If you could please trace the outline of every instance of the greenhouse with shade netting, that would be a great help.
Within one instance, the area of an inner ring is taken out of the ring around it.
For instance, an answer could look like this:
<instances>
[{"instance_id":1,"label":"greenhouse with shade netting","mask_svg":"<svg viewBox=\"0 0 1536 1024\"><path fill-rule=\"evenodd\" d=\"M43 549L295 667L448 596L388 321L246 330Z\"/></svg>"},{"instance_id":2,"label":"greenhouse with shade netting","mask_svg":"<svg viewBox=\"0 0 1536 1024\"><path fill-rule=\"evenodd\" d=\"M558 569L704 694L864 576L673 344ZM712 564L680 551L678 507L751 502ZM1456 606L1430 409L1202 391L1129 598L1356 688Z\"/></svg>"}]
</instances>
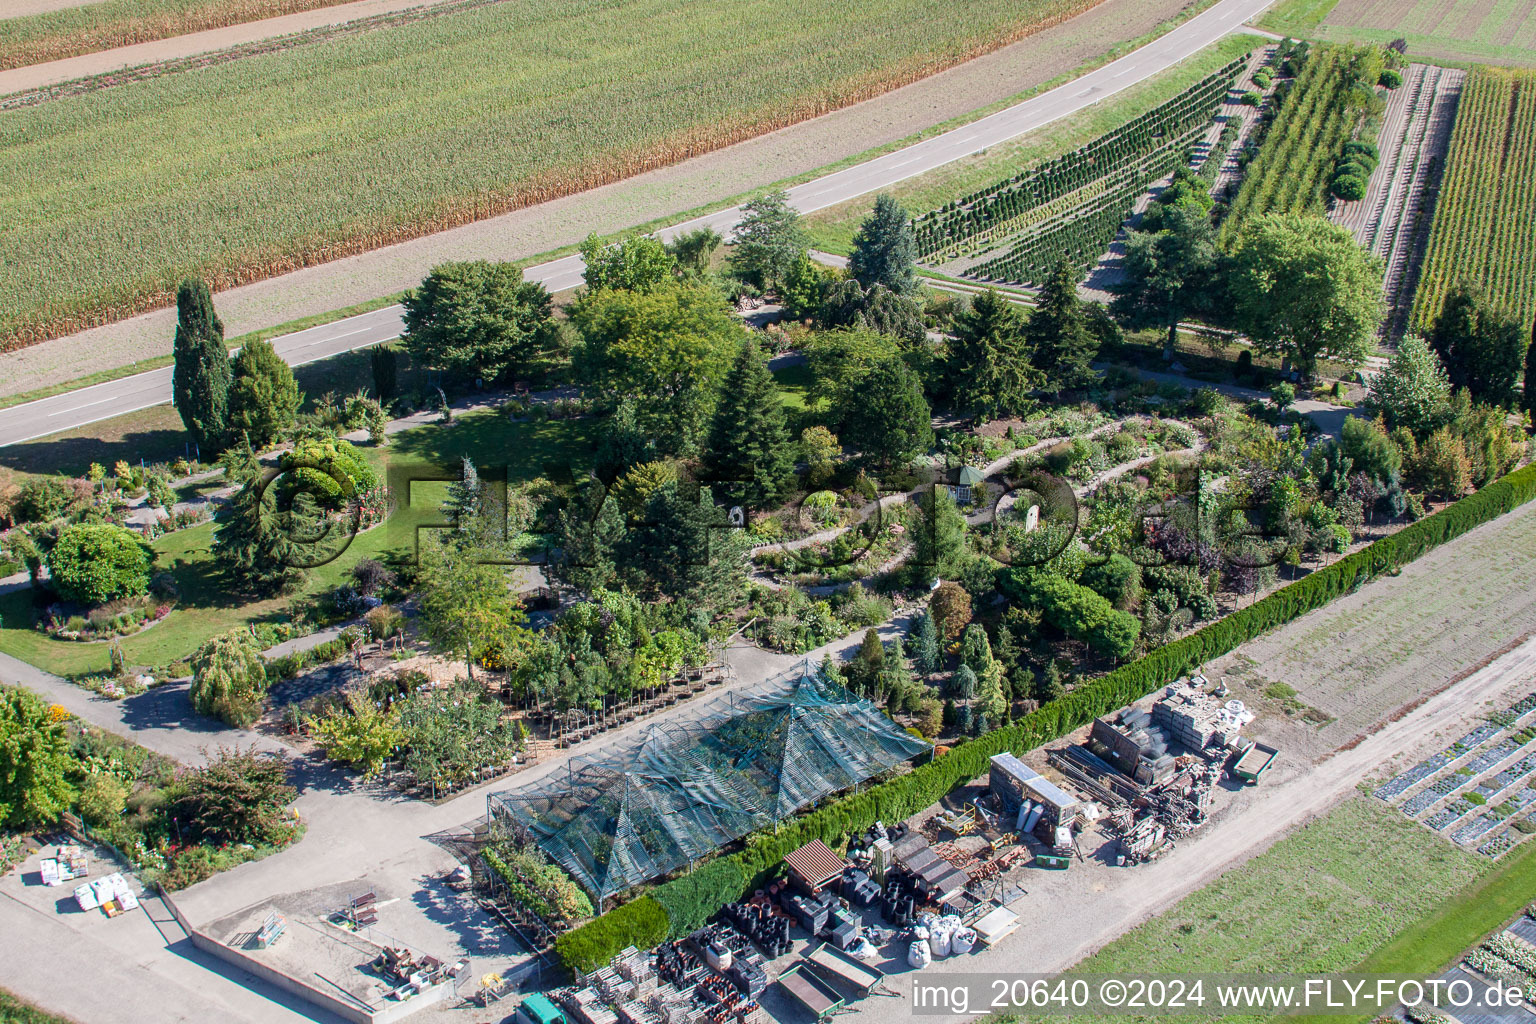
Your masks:
<instances>
[{"instance_id":1,"label":"greenhouse with shade netting","mask_svg":"<svg viewBox=\"0 0 1536 1024\"><path fill-rule=\"evenodd\" d=\"M930 745L906 732L873 704L824 679L808 664L749 693L723 695L684 721L653 724L639 738L618 748L575 758L547 778L487 797L490 828L528 829L540 849L599 900L684 866L759 828L768 827L828 795L849 789L929 749Z\"/></svg>"}]
</instances>

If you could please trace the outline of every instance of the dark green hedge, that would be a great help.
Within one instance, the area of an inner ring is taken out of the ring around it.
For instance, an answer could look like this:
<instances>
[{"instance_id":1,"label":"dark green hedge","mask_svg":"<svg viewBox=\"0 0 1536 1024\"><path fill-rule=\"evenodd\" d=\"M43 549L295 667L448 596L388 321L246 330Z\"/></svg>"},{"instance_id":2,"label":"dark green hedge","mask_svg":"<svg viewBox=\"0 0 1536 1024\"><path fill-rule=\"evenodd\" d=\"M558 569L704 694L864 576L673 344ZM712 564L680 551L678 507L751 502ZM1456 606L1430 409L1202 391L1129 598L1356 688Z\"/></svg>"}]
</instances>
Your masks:
<instances>
[{"instance_id":1,"label":"dark green hedge","mask_svg":"<svg viewBox=\"0 0 1536 1024\"><path fill-rule=\"evenodd\" d=\"M1412 561L1429 550L1536 498L1536 464L1517 471L1449 507L1277 591L1251 605L1101 677L1007 726L997 728L906 774L841 799L781 825L777 831L748 835L745 850L706 864L696 873L727 871L718 865L734 862L747 885L719 900L719 906L762 881L787 853L816 838L835 846L847 835L868 828L876 819L894 823L934 803L957 785L985 774L991 756L1005 751L1022 752L1046 743L1144 696L1243 643L1326 604L1379 575ZM610 955L626 945L655 945L670 929L651 926L646 933L658 936L650 943L614 920L641 903L662 910L656 898L642 897L562 937L556 948L568 966L602 963L604 958L573 960L565 951L572 947L588 957L592 949L608 949ZM688 920L709 915L700 904L688 904ZM663 885L684 894L686 877ZM602 940L584 938L589 929L615 936ZM704 895L702 882L692 891ZM682 905L681 895L667 900Z\"/></svg>"},{"instance_id":2,"label":"dark green hedge","mask_svg":"<svg viewBox=\"0 0 1536 1024\"><path fill-rule=\"evenodd\" d=\"M670 938L677 938L690 934L707 923L709 918L723 905L736 899L742 894L747 880L743 875L739 864L731 857L722 857L711 861L671 881L656 887L651 894L662 906L670 919Z\"/></svg>"},{"instance_id":3,"label":"dark green hedge","mask_svg":"<svg viewBox=\"0 0 1536 1024\"><path fill-rule=\"evenodd\" d=\"M555 951L565 965L575 970L588 972L606 964L622 949L631 945L644 949L651 948L668 939L669 925L667 913L657 901L649 896L642 896L558 937L555 944Z\"/></svg>"}]
</instances>

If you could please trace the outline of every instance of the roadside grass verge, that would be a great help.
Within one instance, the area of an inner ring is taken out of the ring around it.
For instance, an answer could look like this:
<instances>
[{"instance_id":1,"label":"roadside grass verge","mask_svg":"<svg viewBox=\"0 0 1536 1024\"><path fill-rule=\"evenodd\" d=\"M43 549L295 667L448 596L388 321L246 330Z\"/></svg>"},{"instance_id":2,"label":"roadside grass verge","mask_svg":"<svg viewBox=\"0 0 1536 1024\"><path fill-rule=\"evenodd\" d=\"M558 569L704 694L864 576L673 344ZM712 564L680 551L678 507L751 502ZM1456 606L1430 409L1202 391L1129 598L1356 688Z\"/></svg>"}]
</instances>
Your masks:
<instances>
[{"instance_id":1,"label":"roadside grass verge","mask_svg":"<svg viewBox=\"0 0 1536 1024\"><path fill-rule=\"evenodd\" d=\"M1396 936L1349 969L1349 973L1426 978L1434 977L1453 963L1463 952L1503 926L1531 902L1536 890L1536 843L1523 842L1488 870L1445 899L1432 913L1400 931ZM1348 1024L1371 1020L1371 1014L1354 1017L1289 1016L1283 1019L1294 1024Z\"/></svg>"},{"instance_id":2,"label":"roadside grass verge","mask_svg":"<svg viewBox=\"0 0 1536 1024\"><path fill-rule=\"evenodd\" d=\"M402 301L403 293L394 293L351 306L289 321L248 333L226 340L233 351L255 340L266 340L381 309ZM0 398L0 409L14 406L167 366L173 365L173 355L168 354L143 360L118 368L88 375L58 384Z\"/></svg>"},{"instance_id":3,"label":"roadside grass verge","mask_svg":"<svg viewBox=\"0 0 1536 1024\"><path fill-rule=\"evenodd\" d=\"M1314 36L1318 26L1338 4L1339 0L1282 0L1264 12L1255 24L1257 28L1295 39L1304 39Z\"/></svg>"},{"instance_id":4,"label":"roadside grass verge","mask_svg":"<svg viewBox=\"0 0 1536 1024\"><path fill-rule=\"evenodd\" d=\"M1243 33L1228 36L1171 68L1075 114L1001 144L908 179L883 190L898 200L914 217L1010 175L1024 167L1076 149L1175 96L1236 57L1268 42L1261 37ZM854 233L872 210L875 196L868 194L808 215L805 220L815 248L843 256L850 251Z\"/></svg>"},{"instance_id":5,"label":"roadside grass verge","mask_svg":"<svg viewBox=\"0 0 1536 1024\"><path fill-rule=\"evenodd\" d=\"M72 1019L53 1014L43 1010L3 989L0 989L0 1024L76 1024Z\"/></svg>"},{"instance_id":6,"label":"roadside grass verge","mask_svg":"<svg viewBox=\"0 0 1536 1024\"><path fill-rule=\"evenodd\" d=\"M978 1L963 19L921 0L856 0L854 6L808 8L789 0L762 0L744 36L739 11L703 8L680 0L625 0L596 8L535 0L501 4L13 110L0 126L0 177L19 184L0 197L0 264L21 268L46 251L58 273L0 276L0 338L19 345L164 304L179 278L200 272L218 289L451 227L617 180L875 96L1007 44L1088 7L1093 0Z\"/></svg>"}]
</instances>

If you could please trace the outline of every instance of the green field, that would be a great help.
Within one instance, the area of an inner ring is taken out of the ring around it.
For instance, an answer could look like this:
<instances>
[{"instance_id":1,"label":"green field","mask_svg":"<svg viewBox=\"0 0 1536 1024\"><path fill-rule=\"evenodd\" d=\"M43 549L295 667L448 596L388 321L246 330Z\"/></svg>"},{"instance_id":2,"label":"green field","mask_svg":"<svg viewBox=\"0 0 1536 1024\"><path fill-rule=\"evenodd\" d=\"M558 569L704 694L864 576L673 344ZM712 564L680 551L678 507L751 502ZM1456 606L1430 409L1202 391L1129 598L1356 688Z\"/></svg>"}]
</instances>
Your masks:
<instances>
[{"instance_id":1,"label":"green field","mask_svg":"<svg viewBox=\"0 0 1536 1024\"><path fill-rule=\"evenodd\" d=\"M1270 972L1341 973L1389 944L1400 934L1416 932L1435 919L1448 893L1460 893L1493 865L1436 837L1392 808L1363 796L1356 795L1155 918L1135 928L1072 968L1076 972L1114 975ZM1121 1024L1136 1018L1100 1016L1097 1024Z\"/></svg>"},{"instance_id":2,"label":"green field","mask_svg":"<svg viewBox=\"0 0 1536 1024\"><path fill-rule=\"evenodd\" d=\"M1280 0L1265 11L1255 24L1258 28L1295 39L1312 37L1319 23L1328 15L1339 0Z\"/></svg>"},{"instance_id":3,"label":"green field","mask_svg":"<svg viewBox=\"0 0 1536 1024\"><path fill-rule=\"evenodd\" d=\"M94 3L23 17L0 19L0 70L199 31L335 5L349 0L100 0Z\"/></svg>"},{"instance_id":4,"label":"green field","mask_svg":"<svg viewBox=\"0 0 1536 1024\"><path fill-rule=\"evenodd\" d=\"M577 7L549 0L501 4L12 110L0 122L0 240L0 347L163 303L180 277L197 271L222 287L477 219L623 177L857 101L996 47L1091 4L1092 0L1035 0L1023 8L1006 0L978 0L963 18L921 0L868 0L813 8L783 0L704 6L679 0L621 0Z\"/></svg>"},{"instance_id":5,"label":"green field","mask_svg":"<svg viewBox=\"0 0 1536 1024\"><path fill-rule=\"evenodd\" d=\"M1243 33L1225 38L1183 62L1078 113L1013 140L898 183L886 190L900 201L912 215L921 214L988 185L1031 164L1047 160L1077 148L1175 96L1238 56L1265 42L1261 38ZM846 255L859 225L873 207L873 197L862 197L809 215L805 220L817 249Z\"/></svg>"},{"instance_id":6,"label":"green field","mask_svg":"<svg viewBox=\"0 0 1536 1024\"><path fill-rule=\"evenodd\" d=\"M1340 0L1310 35L1328 41L1384 44L1398 38L1406 39L1410 59L1446 64L1485 63L1536 66L1536 10L1528 0ZM1321 6L1326 0L1303 0Z\"/></svg>"},{"instance_id":7,"label":"green field","mask_svg":"<svg viewBox=\"0 0 1536 1024\"><path fill-rule=\"evenodd\" d=\"M449 425L433 424L396 434L387 449L363 449L383 478L388 462L427 463L456 468L460 455L470 455L481 466L505 465L513 481L567 472L576 477L590 464L591 420L514 423L492 411L459 416ZM290 597L236 604L211 555L214 525L205 524L156 539L157 568L175 573L181 602L164 621L121 642L129 665L160 666L188 656L208 637L248 624L285 619ZM108 671L109 644L56 640L32 629L31 592L24 589L0 595L0 651L63 676ZM359 559L401 552L412 537L414 516L408 510L404 516L358 535L338 559L307 573L302 595L320 594L339 586ZM431 492L425 488L416 497L420 517L436 520L435 510L424 505Z\"/></svg>"}]
</instances>

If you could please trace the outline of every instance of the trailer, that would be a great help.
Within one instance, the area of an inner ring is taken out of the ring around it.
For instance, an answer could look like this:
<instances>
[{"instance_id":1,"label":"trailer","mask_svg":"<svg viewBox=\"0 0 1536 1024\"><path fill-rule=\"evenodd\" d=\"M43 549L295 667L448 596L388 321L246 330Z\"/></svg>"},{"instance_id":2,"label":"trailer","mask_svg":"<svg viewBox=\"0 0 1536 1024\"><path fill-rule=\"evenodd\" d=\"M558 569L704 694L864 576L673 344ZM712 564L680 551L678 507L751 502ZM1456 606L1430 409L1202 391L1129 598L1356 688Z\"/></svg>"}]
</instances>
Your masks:
<instances>
[{"instance_id":1,"label":"trailer","mask_svg":"<svg viewBox=\"0 0 1536 1024\"><path fill-rule=\"evenodd\" d=\"M813 1018L818 1021L844 1010L846 1006L844 999L828 984L819 978L809 969L810 965L808 961L803 960L794 964L780 976L777 983L797 1002L810 1012Z\"/></svg>"},{"instance_id":2,"label":"trailer","mask_svg":"<svg viewBox=\"0 0 1536 1024\"><path fill-rule=\"evenodd\" d=\"M823 974L857 992L860 998L866 997L878 991L882 994L896 994L887 987L885 973L877 967L861 962L825 942L803 953L803 960L814 965Z\"/></svg>"},{"instance_id":3,"label":"trailer","mask_svg":"<svg viewBox=\"0 0 1536 1024\"><path fill-rule=\"evenodd\" d=\"M1278 749L1263 743L1254 742L1239 757L1231 769L1231 775L1249 785L1256 784L1262 774L1272 766L1278 754Z\"/></svg>"}]
</instances>

